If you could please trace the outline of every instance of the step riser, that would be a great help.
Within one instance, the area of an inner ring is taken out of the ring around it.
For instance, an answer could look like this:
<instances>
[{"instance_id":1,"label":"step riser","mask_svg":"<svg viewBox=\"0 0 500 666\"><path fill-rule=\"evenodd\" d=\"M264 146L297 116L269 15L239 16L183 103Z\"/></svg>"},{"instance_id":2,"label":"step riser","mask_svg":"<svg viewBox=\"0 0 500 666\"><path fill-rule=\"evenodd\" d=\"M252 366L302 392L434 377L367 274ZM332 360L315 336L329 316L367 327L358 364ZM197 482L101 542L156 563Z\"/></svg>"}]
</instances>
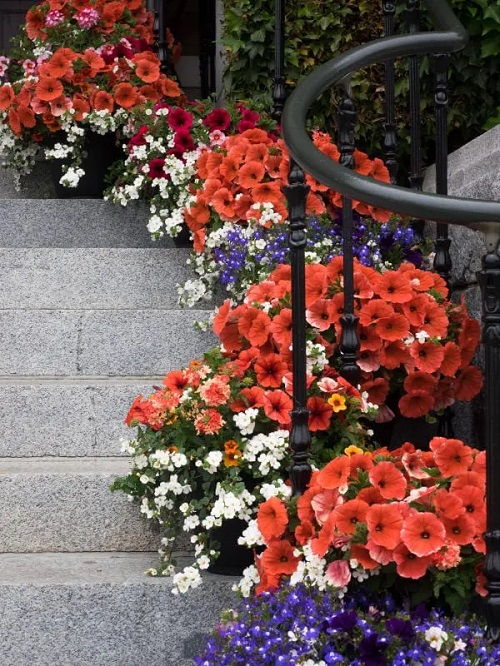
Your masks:
<instances>
[{"instance_id":1,"label":"step riser","mask_svg":"<svg viewBox=\"0 0 500 666\"><path fill-rule=\"evenodd\" d=\"M177 309L176 283L184 283L191 275L186 263L189 253L188 249L96 249L46 248L40 249L0 249L0 264L2 272L2 288L0 292L0 309L136 309Z\"/></svg>"},{"instance_id":2,"label":"step riser","mask_svg":"<svg viewBox=\"0 0 500 666\"><path fill-rule=\"evenodd\" d=\"M203 636L211 632L218 621L221 609L234 607L236 600L230 589L235 579L207 574L202 587L182 597L172 596L169 578L153 579L142 575L142 571L150 564L145 556L130 555L131 560L121 577L116 575L108 582L105 569L113 567L120 573L123 557L116 555L116 561L96 557L102 580L90 574L88 582L80 580L94 559L92 553L84 559L74 556L75 580L71 581L71 570L63 576L56 571L45 583L19 581L0 585L2 666L140 666L190 666L199 650ZM8 567L7 556L0 556L0 565ZM35 558L32 565L40 564Z\"/></svg>"},{"instance_id":3,"label":"step riser","mask_svg":"<svg viewBox=\"0 0 500 666\"><path fill-rule=\"evenodd\" d=\"M206 318L206 311L91 311L25 311L5 310L0 312L0 344L2 351L0 362L0 376L18 375L29 376L57 375L146 376L164 375L166 371L186 365L190 360L201 357L205 351L217 343L212 333L201 333L193 330L194 321Z\"/></svg>"},{"instance_id":4,"label":"step riser","mask_svg":"<svg viewBox=\"0 0 500 666\"><path fill-rule=\"evenodd\" d=\"M49 473L27 474L4 473L0 475L0 552L9 553L102 551L150 551L159 549L160 537L152 532L148 521L140 515L138 505L129 501L123 493L111 493L108 488L117 474L96 472L59 474ZM3 466L0 460L0 473Z\"/></svg>"},{"instance_id":5,"label":"step riser","mask_svg":"<svg viewBox=\"0 0 500 666\"><path fill-rule=\"evenodd\" d=\"M88 199L44 200L15 199L7 200L0 199L0 247L36 248L51 247L84 248L137 248L174 247L171 239L165 237L161 242L152 241L147 229L148 209L144 203L133 204L126 207L117 206L105 201Z\"/></svg>"},{"instance_id":6,"label":"step riser","mask_svg":"<svg viewBox=\"0 0 500 666\"><path fill-rule=\"evenodd\" d=\"M124 426L124 419L135 397L140 394L147 396L153 391L153 386L161 385L161 378L140 382L117 384L103 382L74 384L5 385L0 382L0 457L57 456L67 457L102 456L120 456L120 438L132 439L135 435L135 429Z\"/></svg>"}]
</instances>

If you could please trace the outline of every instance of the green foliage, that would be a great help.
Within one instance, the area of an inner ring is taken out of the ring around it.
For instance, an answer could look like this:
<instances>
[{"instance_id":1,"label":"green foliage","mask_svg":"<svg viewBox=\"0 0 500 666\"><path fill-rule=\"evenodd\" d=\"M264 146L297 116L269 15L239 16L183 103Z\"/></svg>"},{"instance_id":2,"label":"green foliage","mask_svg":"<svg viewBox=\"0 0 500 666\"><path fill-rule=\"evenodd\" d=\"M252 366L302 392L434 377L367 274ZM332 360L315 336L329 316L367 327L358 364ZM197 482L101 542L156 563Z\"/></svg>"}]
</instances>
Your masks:
<instances>
[{"instance_id":1,"label":"green foliage","mask_svg":"<svg viewBox=\"0 0 500 666\"><path fill-rule=\"evenodd\" d=\"M471 39L465 50L453 56L450 67L449 143L452 151L500 121L500 0L451 0L452 7L470 34ZM289 90L319 65L347 50L383 36L383 20L381 7L368 0L306 0L287 4L285 26L286 83ZM224 36L222 41L226 51L225 87L229 97L260 99L271 105L272 89L272 73L274 69L274 0L224 0ZM357 73L352 80L353 93L358 109L359 119L357 131L358 145L372 154L380 154L384 124L383 64L378 64ZM433 159L434 111L434 79L429 58L421 60L422 94L422 134L424 142L424 160L429 164ZM409 153L408 86L407 63L399 60L396 64L396 100L398 124L399 151L404 165ZM335 110L338 99L332 91L326 91L313 107L310 118L312 125L320 125L322 129L331 130L335 120ZM403 3L399 3L397 20L399 32L405 32ZM422 19L424 26L428 18L423 10Z\"/></svg>"}]
</instances>

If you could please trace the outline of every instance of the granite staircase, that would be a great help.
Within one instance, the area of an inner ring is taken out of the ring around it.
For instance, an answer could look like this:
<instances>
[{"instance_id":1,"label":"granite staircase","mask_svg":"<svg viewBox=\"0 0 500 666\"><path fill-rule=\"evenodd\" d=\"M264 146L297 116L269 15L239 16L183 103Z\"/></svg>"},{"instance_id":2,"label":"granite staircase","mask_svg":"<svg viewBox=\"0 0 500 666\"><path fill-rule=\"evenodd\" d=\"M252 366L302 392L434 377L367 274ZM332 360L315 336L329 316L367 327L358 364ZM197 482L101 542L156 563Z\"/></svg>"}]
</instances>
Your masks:
<instances>
[{"instance_id":1,"label":"granite staircase","mask_svg":"<svg viewBox=\"0 0 500 666\"><path fill-rule=\"evenodd\" d=\"M183 666L191 663L202 636L213 627L222 608L233 605L232 579L207 574L204 586L187 597L172 596L170 580L145 577L144 571L158 562L159 535L153 532L125 496L108 491L112 479L128 470L128 461L120 451L119 437L131 436L122 421L135 395L149 392L167 371L198 357L215 342L210 334L195 333L191 324L206 313L178 310L174 284L187 277L186 249L151 244L147 231L145 207L121 209L99 200L54 200L41 164L37 173L18 194L6 171L0 174L0 660L1 666Z\"/></svg>"}]
</instances>

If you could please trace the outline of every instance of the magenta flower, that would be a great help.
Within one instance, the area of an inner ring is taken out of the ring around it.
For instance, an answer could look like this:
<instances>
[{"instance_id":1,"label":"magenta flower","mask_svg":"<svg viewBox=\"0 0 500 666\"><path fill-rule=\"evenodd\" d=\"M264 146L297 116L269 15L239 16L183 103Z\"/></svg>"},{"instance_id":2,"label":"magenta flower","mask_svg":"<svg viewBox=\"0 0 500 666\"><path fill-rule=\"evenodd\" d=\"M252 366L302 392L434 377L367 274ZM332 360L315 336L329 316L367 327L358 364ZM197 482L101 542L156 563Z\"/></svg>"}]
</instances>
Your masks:
<instances>
[{"instance_id":1,"label":"magenta flower","mask_svg":"<svg viewBox=\"0 0 500 666\"><path fill-rule=\"evenodd\" d=\"M165 160L158 158L153 158L149 163L149 168L148 175L151 179L160 178L165 178L166 174L164 170Z\"/></svg>"},{"instance_id":2,"label":"magenta flower","mask_svg":"<svg viewBox=\"0 0 500 666\"><path fill-rule=\"evenodd\" d=\"M203 120L203 124L209 127L210 131L219 130L224 131L230 128L231 120L230 115L227 110L223 109L215 109Z\"/></svg>"},{"instance_id":3,"label":"magenta flower","mask_svg":"<svg viewBox=\"0 0 500 666\"><path fill-rule=\"evenodd\" d=\"M76 14L75 18L78 23L79 27L87 30L95 26L99 21L100 17L99 13L94 9L88 8L82 10Z\"/></svg>"},{"instance_id":4,"label":"magenta flower","mask_svg":"<svg viewBox=\"0 0 500 666\"><path fill-rule=\"evenodd\" d=\"M175 131L182 129L189 130L193 123L194 119L192 115L180 107L177 107L172 109L168 115L168 123L171 128Z\"/></svg>"},{"instance_id":5,"label":"magenta flower","mask_svg":"<svg viewBox=\"0 0 500 666\"><path fill-rule=\"evenodd\" d=\"M48 27L53 27L64 21L64 15L61 11L57 10L50 10L47 14L45 21L45 25Z\"/></svg>"}]
</instances>

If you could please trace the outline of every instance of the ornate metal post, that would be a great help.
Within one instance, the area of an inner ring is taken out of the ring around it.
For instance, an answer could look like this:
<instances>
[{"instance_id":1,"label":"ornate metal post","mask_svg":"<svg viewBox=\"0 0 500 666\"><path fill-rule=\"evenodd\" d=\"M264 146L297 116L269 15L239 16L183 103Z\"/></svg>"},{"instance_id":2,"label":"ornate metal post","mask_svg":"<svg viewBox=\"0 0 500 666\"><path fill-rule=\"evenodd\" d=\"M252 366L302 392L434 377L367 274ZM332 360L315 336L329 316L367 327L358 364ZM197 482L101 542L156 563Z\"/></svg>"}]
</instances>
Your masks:
<instances>
[{"instance_id":1,"label":"ornate metal post","mask_svg":"<svg viewBox=\"0 0 500 666\"><path fill-rule=\"evenodd\" d=\"M154 17L153 28L153 34L154 38L153 49L158 55L161 65L162 72L167 73L168 69L168 51L166 39L165 0L147 0L147 7L148 11L152 12Z\"/></svg>"},{"instance_id":2,"label":"ornate metal post","mask_svg":"<svg viewBox=\"0 0 500 666\"><path fill-rule=\"evenodd\" d=\"M447 139L448 131L447 123L448 115L448 84L447 71L450 60L450 55L439 54L433 57L433 64L436 78L435 95L436 141L436 193L448 195L448 143ZM434 269L449 285L452 266L451 256L449 251L451 243L448 234L448 226L444 224L437 224L435 247Z\"/></svg>"},{"instance_id":3,"label":"ornate metal post","mask_svg":"<svg viewBox=\"0 0 500 666\"><path fill-rule=\"evenodd\" d=\"M275 0L275 64L273 84L273 106L272 115L276 122L280 123L286 97L284 70L285 13L285 0Z\"/></svg>"},{"instance_id":4,"label":"ornate metal post","mask_svg":"<svg viewBox=\"0 0 500 666\"><path fill-rule=\"evenodd\" d=\"M414 55L409 57L409 88L410 134L411 145L410 166L409 180L411 188L416 191L422 191L423 179L421 165L421 141L420 84L419 61L418 56ZM420 12L420 0L407 0L406 11L406 21L409 27L410 34L414 34L418 32L419 28ZM424 227L424 221L416 219L411 223L418 236L423 237Z\"/></svg>"},{"instance_id":5,"label":"ornate metal post","mask_svg":"<svg viewBox=\"0 0 500 666\"><path fill-rule=\"evenodd\" d=\"M305 286L305 258L306 236L305 213L307 195L310 188L305 184L304 171L292 161L289 176L289 185L283 189L288 202L290 222L289 229L289 243L291 259L292 324L293 399L294 405L291 415L292 423L290 442L294 461L289 471L292 484L292 494L297 497L305 491L311 475L311 469L308 459L311 437L308 425L309 413L306 407L307 394L306 377L307 360L306 351Z\"/></svg>"},{"instance_id":6,"label":"ornate metal post","mask_svg":"<svg viewBox=\"0 0 500 666\"><path fill-rule=\"evenodd\" d=\"M357 331L358 319L354 314L354 276L353 253L353 225L352 200L346 197L342 197L342 206L343 223L342 230L343 258L344 298L344 313L340 320L342 329L341 337L339 346L342 360L340 374L355 387L359 384L359 367L357 363L357 352L360 346L360 342ZM356 109L349 91L350 83L339 107L339 136L340 164L351 169L355 167L353 155L355 147L354 132L356 120Z\"/></svg>"},{"instance_id":7,"label":"ornate metal post","mask_svg":"<svg viewBox=\"0 0 500 666\"><path fill-rule=\"evenodd\" d=\"M200 55L199 60L201 97L205 98L215 91L215 4L214 0L199 0Z\"/></svg>"},{"instance_id":8,"label":"ornate metal post","mask_svg":"<svg viewBox=\"0 0 500 666\"><path fill-rule=\"evenodd\" d=\"M383 145L385 162L390 173L391 183L395 184L398 170L397 154L396 150L397 146L397 138L395 118L395 70L394 59L385 60L385 107L384 140ZM383 0L384 29L384 36L389 37L394 35L394 27L396 8L395 2Z\"/></svg>"},{"instance_id":9,"label":"ornate metal post","mask_svg":"<svg viewBox=\"0 0 500 666\"><path fill-rule=\"evenodd\" d=\"M486 473L486 494L487 530L485 535L486 553L484 572L488 582L486 586L489 592L486 602L486 613L488 625L488 637L497 642L500 638L500 452L500 308L500 242L498 225L479 225L486 233L488 252L482 259L482 270L477 274L482 293L482 320L483 328L482 339L485 355L485 440L487 468Z\"/></svg>"}]
</instances>

